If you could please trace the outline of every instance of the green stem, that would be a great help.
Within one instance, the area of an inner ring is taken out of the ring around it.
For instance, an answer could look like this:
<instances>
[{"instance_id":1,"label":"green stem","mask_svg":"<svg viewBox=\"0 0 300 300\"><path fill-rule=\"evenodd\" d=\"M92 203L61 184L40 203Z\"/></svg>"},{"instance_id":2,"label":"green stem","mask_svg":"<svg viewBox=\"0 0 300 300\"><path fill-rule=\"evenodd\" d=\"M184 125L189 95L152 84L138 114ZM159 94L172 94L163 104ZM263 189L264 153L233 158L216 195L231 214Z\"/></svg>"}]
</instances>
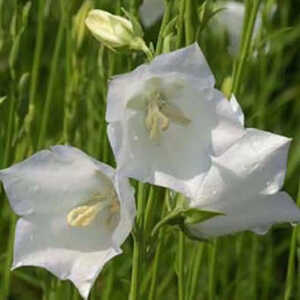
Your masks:
<instances>
[{"instance_id":1,"label":"green stem","mask_svg":"<svg viewBox=\"0 0 300 300\"><path fill-rule=\"evenodd\" d=\"M176 48L179 49L181 47L183 39L184 33L184 18L185 4L185 0L181 0L180 4L178 20L178 24L177 31L178 29L177 35Z\"/></svg>"},{"instance_id":2,"label":"green stem","mask_svg":"<svg viewBox=\"0 0 300 300\"><path fill-rule=\"evenodd\" d=\"M178 300L183 300L185 299L184 290L184 284L185 280L184 275L184 234L181 230L178 235L178 247L177 249L178 253L177 258L177 272L178 292Z\"/></svg>"},{"instance_id":3,"label":"green stem","mask_svg":"<svg viewBox=\"0 0 300 300\"><path fill-rule=\"evenodd\" d=\"M243 269L241 262L242 262L243 244L244 246L245 234L243 233L241 233L237 238L235 242L235 248L237 261L239 262L237 268L237 270L235 278L235 282L239 283L241 281ZM239 285L237 284L235 285L234 298L235 300L239 300L240 298L240 294Z\"/></svg>"},{"instance_id":4,"label":"green stem","mask_svg":"<svg viewBox=\"0 0 300 300\"><path fill-rule=\"evenodd\" d=\"M163 242L164 230L160 229L158 236L158 241L154 259L153 265L151 282L148 300L154 300L156 299L157 289L157 277L158 273L159 259L161 255L162 245L163 247ZM168 191L165 191L164 203L161 215L163 217L164 214L167 207L166 204L167 199L169 195Z\"/></svg>"},{"instance_id":5,"label":"green stem","mask_svg":"<svg viewBox=\"0 0 300 300\"><path fill-rule=\"evenodd\" d=\"M244 35L243 33L242 42L243 40L241 47L239 60L237 64L234 69L233 78L233 80L232 93L237 94L238 94L240 88L242 76L245 66L249 53L253 31L260 2L260 0L248 0L249 1L247 7L249 7L250 11L250 13L248 21L244 26L248 26L244 29ZM254 1L253 2L252 5L250 1Z\"/></svg>"},{"instance_id":6,"label":"green stem","mask_svg":"<svg viewBox=\"0 0 300 300\"><path fill-rule=\"evenodd\" d=\"M143 246L143 227L144 205L144 184L140 182L138 185L137 208L136 226L135 233L133 237L134 241L133 257L132 262L132 266L131 285L130 289L129 300L140 300L140 282L142 281L141 277L142 273L141 270L142 266Z\"/></svg>"},{"instance_id":7,"label":"green stem","mask_svg":"<svg viewBox=\"0 0 300 300\"><path fill-rule=\"evenodd\" d=\"M46 1L42 0L39 0L38 9L38 18L37 31L37 35L34 53L33 64L32 68L31 77L29 96L29 112L28 117L29 115L30 117L34 110L34 106L37 88L38 83L39 67L40 67L41 55L43 44L44 22L44 6ZM28 125L31 126L31 124Z\"/></svg>"},{"instance_id":8,"label":"green stem","mask_svg":"<svg viewBox=\"0 0 300 300\"><path fill-rule=\"evenodd\" d=\"M297 236L299 231L299 227L298 226L293 229L290 245L290 250L288 263L288 267L286 281L284 297L284 300L288 300L291 299L292 292L295 282L294 283L295 275L295 262L296 256L297 240ZM298 191L297 204L299 207L300 203L300 182L299 180Z\"/></svg>"},{"instance_id":9,"label":"green stem","mask_svg":"<svg viewBox=\"0 0 300 300\"><path fill-rule=\"evenodd\" d=\"M159 33L157 41L156 52L155 50L155 55L162 53L162 46L164 38L164 31L166 27L170 20L171 14L172 5L172 1L165 0L165 9L163 18Z\"/></svg>"},{"instance_id":10,"label":"green stem","mask_svg":"<svg viewBox=\"0 0 300 300\"><path fill-rule=\"evenodd\" d=\"M195 256L193 268L192 270L191 283L190 293L189 300L196 300L196 296L198 291L199 280L200 270L202 259L204 251L204 243L200 243L202 244L197 245L195 249Z\"/></svg>"},{"instance_id":11,"label":"green stem","mask_svg":"<svg viewBox=\"0 0 300 300\"><path fill-rule=\"evenodd\" d=\"M60 49L63 41L64 21L65 23L64 16L66 14L62 14L62 17L61 17L55 44L54 52L51 65L51 69L50 74L44 107L41 123L40 132L38 140L37 149L40 149L43 145L45 138L46 130L50 113L50 106L54 91L54 87L55 79L57 75L57 68ZM62 8L61 8L63 11L63 5L62 0L61 0L61 4Z\"/></svg>"},{"instance_id":12,"label":"green stem","mask_svg":"<svg viewBox=\"0 0 300 300\"><path fill-rule=\"evenodd\" d=\"M192 19L193 11L195 8L195 3L193 6L192 0L185 0L185 44L188 45L192 44L194 41L195 32L194 29Z\"/></svg>"},{"instance_id":13,"label":"green stem","mask_svg":"<svg viewBox=\"0 0 300 300\"><path fill-rule=\"evenodd\" d=\"M210 300L214 300L215 298L215 281L216 283L215 274L216 257L217 247L217 240L214 240L214 241L210 250L210 254L209 271L209 281L208 285L209 285L208 295L208 299Z\"/></svg>"}]
</instances>

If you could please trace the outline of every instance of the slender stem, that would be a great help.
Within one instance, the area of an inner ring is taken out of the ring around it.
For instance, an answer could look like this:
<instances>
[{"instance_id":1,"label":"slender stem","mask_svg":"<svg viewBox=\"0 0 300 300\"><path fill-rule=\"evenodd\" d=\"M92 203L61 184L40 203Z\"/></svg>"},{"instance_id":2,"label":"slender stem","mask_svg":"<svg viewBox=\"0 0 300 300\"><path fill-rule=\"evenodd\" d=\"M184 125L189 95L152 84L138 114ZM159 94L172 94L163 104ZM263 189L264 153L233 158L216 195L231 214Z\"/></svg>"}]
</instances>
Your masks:
<instances>
[{"instance_id":1,"label":"slender stem","mask_svg":"<svg viewBox=\"0 0 300 300\"><path fill-rule=\"evenodd\" d=\"M36 94L38 82L39 68L40 67L41 55L43 44L44 22L44 10L45 2L47 2L43 0L39 0L38 7L38 18L37 31L37 35L34 53L33 63L31 75L31 78L29 94L29 112L28 116L31 117L31 113L33 113L34 109L34 105ZM31 126L31 124L28 125Z\"/></svg>"},{"instance_id":2,"label":"slender stem","mask_svg":"<svg viewBox=\"0 0 300 300\"><path fill-rule=\"evenodd\" d=\"M297 240L297 236L299 231L299 227L298 226L293 229L290 245L290 251L289 255L288 266L285 289L284 300L287 300L291 299L292 291L293 288L295 283L294 281L295 277L295 264L296 254ZM300 182L299 180L297 201L298 207L300 204Z\"/></svg>"},{"instance_id":3,"label":"slender stem","mask_svg":"<svg viewBox=\"0 0 300 300\"><path fill-rule=\"evenodd\" d=\"M178 300L183 300L185 299L184 290L185 292L184 285L185 280L184 275L184 234L181 230L178 235L178 245L177 252L178 250L177 261L177 272L178 292Z\"/></svg>"},{"instance_id":4,"label":"slender stem","mask_svg":"<svg viewBox=\"0 0 300 300\"><path fill-rule=\"evenodd\" d=\"M192 20L192 17L193 9L195 9L193 3L192 5L192 0L185 0L185 40L185 44L188 45L192 44L194 41L195 32Z\"/></svg>"},{"instance_id":5,"label":"slender stem","mask_svg":"<svg viewBox=\"0 0 300 300\"><path fill-rule=\"evenodd\" d=\"M257 278L258 272L257 268L258 262L258 240L257 236L253 234L252 236L252 240L251 259L251 265L250 263L251 269L251 278L250 295L254 298L252 299L256 299L257 295Z\"/></svg>"},{"instance_id":6,"label":"slender stem","mask_svg":"<svg viewBox=\"0 0 300 300\"><path fill-rule=\"evenodd\" d=\"M165 0L165 9L163 18L159 33L157 43L155 55L157 55L161 53L162 51L162 46L164 38L163 39L164 33L165 27L166 27L170 20L171 14L172 5L172 1Z\"/></svg>"},{"instance_id":7,"label":"slender stem","mask_svg":"<svg viewBox=\"0 0 300 300\"><path fill-rule=\"evenodd\" d=\"M195 249L195 256L193 268L192 270L191 283L190 293L189 300L196 300L197 293L198 289L200 271L202 260L203 255L204 251L204 243L200 243L202 244L197 245Z\"/></svg>"},{"instance_id":8,"label":"slender stem","mask_svg":"<svg viewBox=\"0 0 300 300\"><path fill-rule=\"evenodd\" d=\"M216 282L215 275L216 271L215 273L216 257L217 247L218 245L217 240L214 240L214 241L210 250L210 254L209 271L209 281L208 285L209 285L208 295L208 299L210 300L214 300L215 298L215 280Z\"/></svg>"},{"instance_id":9,"label":"slender stem","mask_svg":"<svg viewBox=\"0 0 300 300\"><path fill-rule=\"evenodd\" d=\"M247 7L251 8L248 22L245 25L247 26L244 31L243 38L243 42L241 46L240 55L240 57L238 63L234 69L233 80L232 93L237 94L239 91L241 83L242 75L248 56L250 48L253 31L260 2L260 0L254 0L252 5L251 6L249 2ZM251 2L253 0L247 0Z\"/></svg>"},{"instance_id":10,"label":"slender stem","mask_svg":"<svg viewBox=\"0 0 300 300\"><path fill-rule=\"evenodd\" d=\"M45 137L46 131L47 126L50 113L50 106L54 91L54 87L55 79L57 75L57 68L60 49L63 41L63 36L64 22L65 22L64 18L65 14L62 14L62 17L61 17L57 35L56 39L54 52L51 65L51 69L50 74L47 91L46 98L44 105L43 115L42 118L40 132L38 140L37 148L40 149L43 145ZM62 11L63 9L63 5L61 0Z\"/></svg>"},{"instance_id":11,"label":"slender stem","mask_svg":"<svg viewBox=\"0 0 300 300\"><path fill-rule=\"evenodd\" d=\"M184 18L185 4L185 0L181 0L180 4L178 20L177 39L176 44L176 48L179 49L181 47L183 39L184 33Z\"/></svg>"},{"instance_id":12,"label":"slender stem","mask_svg":"<svg viewBox=\"0 0 300 300\"><path fill-rule=\"evenodd\" d=\"M241 262L242 262L243 244L244 246L245 234L243 233L241 233L237 238L235 242L235 244L236 258L238 262L236 275L235 278L235 282L240 282L242 276L243 268ZM239 284L235 285L234 298L235 300L239 300L240 299Z\"/></svg>"},{"instance_id":13,"label":"slender stem","mask_svg":"<svg viewBox=\"0 0 300 300\"><path fill-rule=\"evenodd\" d=\"M132 268L131 285L130 289L129 300L140 300L140 291L141 273L142 275L141 269L142 265L143 245L143 226L144 204L144 184L139 182L138 186L137 207L136 228L134 236L133 235L134 240L134 244L132 264Z\"/></svg>"},{"instance_id":14,"label":"slender stem","mask_svg":"<svg viewBox=\"0 0 300 300\"><path fill-rule=\"evenodd\" d=\"M148 300L154 300L156 299L157 289L157 277L158 273L159 259L161 255L161 252L163 243L163 239L164 233L163 235L164 230L162 229L160 229L158 236L158 241L154 259L151 282L149 295ZM163 216L167 207L166 206L166 201L169 196L169 195L168 191L165 191L164 203L162 211L161 216Z\"/></svg>"}]
</instances>

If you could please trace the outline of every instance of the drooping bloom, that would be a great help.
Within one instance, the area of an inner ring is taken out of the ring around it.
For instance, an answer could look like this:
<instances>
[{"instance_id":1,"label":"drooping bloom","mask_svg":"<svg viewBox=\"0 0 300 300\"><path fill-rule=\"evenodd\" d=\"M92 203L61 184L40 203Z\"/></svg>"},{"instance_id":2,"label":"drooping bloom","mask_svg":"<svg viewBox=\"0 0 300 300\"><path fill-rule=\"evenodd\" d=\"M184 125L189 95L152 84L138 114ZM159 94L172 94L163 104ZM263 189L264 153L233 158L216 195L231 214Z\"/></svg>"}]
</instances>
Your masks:
<instances>
[{"instance_id":1,"label":"drooping bloom","mask_svg":"<svg viewBox=\"0 0 300 300\"><path fill-rule=\"evenodd\" d=\"M179 192L189 195L191 186L195 186L195 182L200 183L211 164L210 155L218 155L244 134L244 130L239 118L239 114L229 101L225 99L222 93L214 88L214 77L197 43L186 48L156 57L150 64L145 64L140 66L132 72L115 77L110 83L108 94L106 119L109 123L108 133L120 173L139 180L171 188Z\"/></svg>"},{"instance_id":2,"label":"drooping bloom","mask_svg":"<svg viewBox=\"0 0 300 300\"><path fill-rule=\"evenodd\" d=\"M263 131L254 129L247 129L247 133L243 136L226 151L220 156L213 159L212 166L202 184L198 189L190 201L190 207L206 210L216 211L224 213L225 215L212 218L202 223L193 225L189 228L193 235L203 238L219 236L246 230L250 230L260 234L265 233L272 224L287 222L300 222L300 210L286 192L280 191L283 185L285 175L287 158L290 139Z\"/></svg>"},{"instance_id":3,"label":"drooping bloom","mask_svg":"<svg viewBox=\"0 0 300 300\"><path fill-rule=\"evenodd\" d=\"M215 32L219 31L223 33L227 32L229 40L228 50L230 54L234 56L238 54L239 49L242 36L243 24L245 13L245 4L239 2L231 1L220 1L216 3L216 8L222 8L212 19L212 20L209 24L212 31ZM253 35L255 37L258 33L262 22L260 13L259 12L255 23Z\"/></svg>"},{"instance_id":4,"label":"drooping bloom","mask_svg":"<svg viewBox=\"0 0 300 300\"><path fill-rule=\"evenodd\" d=\"M115 15L113 15L108 12L99 9L95 9L90 11L85 21L87 26L96 39L103 43L106 46L111 49L126 48L135 50L148 51L146 46L144 40L134 32L134 28L131 22L125 18Z\"/></svg>"},{"instance_id":5,"label":"drooping bloom","mask_svg":"<svg viewBox=\"0 0 300 300\"><path fill-rule=\"evenodd\" d=\"M24 266L39 266L47 269L61 279L69 279L75 284L83 297L87 298L92 285L105 263L122 252L120 246L124 241L131 230L135 215L135 208L133 192L126 178L121 178L111 167L93 159L78 149L66 146L56 146L48 150L41 151L26 160L0 172L0 177L13 210L21 217L16 225L13 268Z\"/></svg>"},{"instance_id":6,"label":"drooping bloom","mask_svg":"<svg viewBox=\"0 0 300 300\"><path fill-rule=\"evenodd\" d=\"M144 0L139 10L140 15L142 22L144 26L148 27L152 25L163 15L164 11L164 1L162 0Z\"/></svg>"}]
</instances>

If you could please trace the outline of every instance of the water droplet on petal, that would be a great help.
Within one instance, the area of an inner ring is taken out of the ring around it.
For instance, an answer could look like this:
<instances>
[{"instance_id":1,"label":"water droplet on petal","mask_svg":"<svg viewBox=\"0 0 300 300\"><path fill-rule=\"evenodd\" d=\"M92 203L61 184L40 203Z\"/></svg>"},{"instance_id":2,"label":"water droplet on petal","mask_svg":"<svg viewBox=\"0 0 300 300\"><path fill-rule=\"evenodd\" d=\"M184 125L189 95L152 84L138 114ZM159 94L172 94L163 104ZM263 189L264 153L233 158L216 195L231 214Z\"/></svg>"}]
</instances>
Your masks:
<instances>
[{"instance_id":1,"label":"water droplet on petal","mask_svg":"<svg viewBox=\"0 0 300 300\"><path fill-rule=\"evenodd\" d=\"M271 226L259 226L261 227L256 227L252 229L251 230L255 233L259 235L265 235L268 231L270 227Z\"/></svg>"},{"instance_id":2,"label":"water droplet on petal","mask_svg":"<svg viewBox=\"0 0 300 300\"><path fill-rule=\"evenodd\" d=\"M292 227L297 227L295 226L299 225L299 222L292 222L290 223Z\"/></svg>"}]
</instances>

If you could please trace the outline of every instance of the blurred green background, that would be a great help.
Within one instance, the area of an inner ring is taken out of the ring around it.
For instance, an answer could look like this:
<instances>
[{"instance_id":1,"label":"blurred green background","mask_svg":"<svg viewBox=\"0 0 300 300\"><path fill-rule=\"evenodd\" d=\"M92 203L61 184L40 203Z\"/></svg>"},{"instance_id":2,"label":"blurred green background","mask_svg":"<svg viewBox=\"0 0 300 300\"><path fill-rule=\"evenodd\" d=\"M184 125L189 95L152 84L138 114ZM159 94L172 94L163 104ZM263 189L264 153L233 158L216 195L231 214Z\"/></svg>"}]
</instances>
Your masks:
<instances>
[{"instance_id":1,"label":"blurred green background","mask_svg":"<svg viewBox=\"0 0 300 300\"><path fill-rule=\"evenodd\" d=\"M104 119L107 84L112 75L127 72L144 62L143 53L115 53L99 45L85 29L83 21L88 10L93 7L107 10L122 16L121 6L136 14L141 1L103 0L86 1L78 0L36 0L32 1L18 0L0 1L0 167L4 168L29 156L36 151L57 144L70 144L80 148L98 159L113 165L114 161L107 139ZM242 76L240 88L236 96L245 112L247 127L255 127L293 138L288 164L288 169L284 188L296 199L299 184L300 154L300 5L298 0L272 1L262 0L259 12L261 24L253 42ZM287 225L275 226L272 231L263 236L246 233L221 238L205 245L186 239L185 268L187 292L196 281L197 291L194 299L243 299L300 299L300 248L296 245L290 248L292 234L294 243L300 242L296 229ZM14 234L14 226L16 219L2 190L0 197L0 299L79 299L79 295L69 282L59 282L47 271L36 268L26 267L10 272ZM179 22L192 22L196 33L196 38L208 61L217 79L217 87L226 91L230 84L235 60L238 54L233 55L227 50L230 42L228 30L214 23L215 15L205 27L201 25L200 8L204 1L194 0L192 14L177 19L171 37L176 37ZM92 292L91 299L127 299L129 293L132 249L132 239L128 238L124 246L124 254L111 261L101 273ZM177 292L176 275L176 230L166 229L162 242L158 277L159 283L157 299L176 299ZM151 275L151 269L157 244L154 240L148 247L144 264L142 285L143 299L147 298ZM160 20L149 28L145 28L145 40L155 47L161 24ZM174 1L170 20L178 14L178 8L183 0ZM290 264L291 275L286 282L290 249L296 250ZM161 205L161 193L159 188L156 192L158 219ZM199 274L193 274L190 269L196 263L201 263ZM170 50L175 50L176 44L170 43ZM179 46L185 46L184 38ZM218 1L205 1L213 4Z\"/></svg>"}]
</instances>

